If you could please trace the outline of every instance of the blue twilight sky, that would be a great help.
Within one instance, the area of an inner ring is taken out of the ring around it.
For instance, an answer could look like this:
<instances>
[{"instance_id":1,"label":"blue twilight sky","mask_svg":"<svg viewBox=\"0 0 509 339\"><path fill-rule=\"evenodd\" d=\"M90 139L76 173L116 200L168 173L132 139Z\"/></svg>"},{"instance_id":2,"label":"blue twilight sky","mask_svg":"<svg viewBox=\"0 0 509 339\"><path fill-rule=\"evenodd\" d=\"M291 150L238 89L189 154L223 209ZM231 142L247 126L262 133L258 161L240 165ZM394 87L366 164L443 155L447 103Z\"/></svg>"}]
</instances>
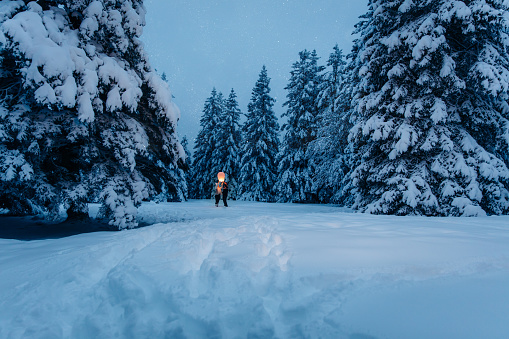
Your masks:
<instances>
[{"instance_id":1,"label":"blue twilight sky","mask_svg":"<svg viewBox=\"0 0 509 339\"><path fill-rule=\"evenodd\" d=\"M209 97L213 87L227 96L232 88L237 92L240 109L246 114L252 91L262 66L266 65L271 82L271 94L277 100L274 109L278 118L284 111L283 104L286 100L285 87L288 81L292 64L298 59L298 52L305 49L317 51L321 64L325 64L336 42L346 55L352 47L354 25L359 21L358 17L367 11L367 0L173 0L144 0L147 11L146 24L142 38L151 63L160 73L166 73L175 101L182 113L178 128L179 135L188 137L191 147L200 127L199 123L205 100Z\"/></svg>"}]
</instances>

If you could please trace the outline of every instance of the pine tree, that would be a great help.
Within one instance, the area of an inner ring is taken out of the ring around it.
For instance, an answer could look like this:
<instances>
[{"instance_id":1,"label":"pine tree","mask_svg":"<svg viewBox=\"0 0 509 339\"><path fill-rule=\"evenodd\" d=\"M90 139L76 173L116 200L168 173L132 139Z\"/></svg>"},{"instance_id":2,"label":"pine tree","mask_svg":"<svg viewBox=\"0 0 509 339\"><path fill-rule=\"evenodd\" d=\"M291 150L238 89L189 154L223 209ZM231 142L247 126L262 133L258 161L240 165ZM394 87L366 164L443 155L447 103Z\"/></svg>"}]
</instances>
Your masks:
<instances>
[{"instance_id":1,"label":"pine tree","mask_svg":"<svg viewBox=\"0 0 509 339\"><path fill-rule=\"evenodd\" d=\"M224 103L224 109L219 122L217 134L218 138L215 149L213 153L213 163L218 164L217 172L221 171L227 174L227 179L229 186L229 196L232 200L237 198L238 176L240 162L239 155L239 151L241 140L241 135L239 123L241 112L238 106L237 96L233 88Z\"/></svg>"},{"instance_id":2,"label":"pine tree","mask_svg":"<svg viewBox=\"0 0 509 339\"><path fill-rule=\"evenodd\" d=\"M287 95L288 101L283 104L288 107L283 116L288 117L288 122L282 126L282 130L286 131L278 158L278 178L276 186L279 202L300 202L317 200L312 191L312 186L315 169L312 162L308 162L307 150L311 142L315 140L317 135L317 123L318 113L317 102L323 67L317 64L318 58L315 51L311 52L305 50L299 53L300 60L293 64L291 75L288 86L284 89L289 90Z\"/></svg>"},{"instance_id":3,"label":"pine tree","mask_svg":"<svg viewBox=\"0 0 509 339\"><path fill-rule=\"evenodd\" d=\"M319 86L319 90L317 104L319 111L319 118L322 119L332 113L337 113L339 110L338 106L339 104L338 99L340 96L341 91L345 83L346 73L345 75L346 63L344 59L343 51L336 44L333 49L333 51L330 55L327 64L328 69L322 78L322 82Z\"/></svg>"},{"instance_id":4,"label":"pine tree","mask_svg":"<svg viewBox=\"0 0 509 339\"><path fill-rule=\"evenodd\" d=\"M224 109L224 100L222 94L214 88L211 93L211 95L205 102L203 113L200 123L201 128L197 137L194 148L194 159L191 183L192 181L191 196L196 199L210 198L217 173L222 170L221 160L218 156L216 151L219 141L219 137Z\"/></svg>"},{"instance_id":5,"label":"pine tree","mask_svg":"<svg viewBox=\"0 0 509 339\"><path fill-rule=\"evenodd\" d=\"M184 151L185 157L184 165L183 167L184 175L186 182L190 182L190 178L189 176L191 172L192 166L192 156L190 151L189 150L189 143L187 137L188 136L184 136L181 141L181 144Z\"/></svg>"},{"instance_id":6,"label":"pine tree","mask_svg":"<svg viewBox=\"0 0 509 339\"><path fill-rule=\"evenodd\" d=\"M346 118L349 110L349 96L347 82L347 65L341 49L336 44L327 62L328 68L319 87L317 104L318 114L318 125L317 138L310 143L306 154L312 166L316 168L312 191L316 193L318 201L329 202L333 199L333 194L339 190L344 176L348 171L348 163L346 156L348 146L347 141L348 130L351 126Z\"/></svg>"},{"instance_id":7,"label":"pine tree","mask_svg":"<svg viewBox=\"0 0 509 339\"><path fill-rule=\"evenodd\" d=\"M140 41L145 11L141 1L91 1L60 1L18 2L0 2L0 83L0 206L17 215L42 214L52 217L59 216L63 210L70 217L85 217L88 212L87 202L94 201L103 202L102 215L119 228L136 226L136 208L142 201L160 197L170 200L183 200L186 196L186 185L181 167L184 155L175 133L176 124L180 113L171 100L171 94L167 86L150 66Z\"/></svg>"},{"instance_id":8,"label":"pine tree","mask_svg":"<svg viewBox=\"0 0 509 339\"><path fill-rule=\"evenodd\" d=\"M245 200L249 200L270 202L275 201L274 194L274 186L277 175L277 168L275 161L278 151L279 144L278 135L279 125L276 117L273 111L273 107L275 100L270 95L270 78L268 77L266 67L263 66L258 79L252 91L251 101L248 105L248 110L247 119L243 127L243 132L244 138L241 152L241 156L239 181L239 194L241 199Z\"/></svg>"},{"instance_id":9,"label":"pine tree","mask_svg":"<svg viewBox=\"0 0 509 339\"><path fill-rule=\"evenodd\" d=\"M505 214L509 212L508 130L509 96L509 42L508 3L500 0L486 2L441 0L415 1L371 0L369 4L370 9L362 24L360 48L352 63L359 72L353 95L355 99L352 114L353 127L350 136L355 154L350 171L345 182L347 189L342 192L343 198L356 208L373 213L469 216L489 214Z\"/></svg>"},{"instance_id":10,"label":"pine tree","mask_svg":"<svg viewBox=\"0 0 509 339\"><path fill-rule=\"evenodd\" d=\"M335 108L338 114L332 114L322 121L323 126L319 131L320 138L316 142L316 146L321 145L316 153L320 154L329 151L330 161L325 160L319 167L317 185L321 183L320 177L324 178L329 184L319 192L327 201L344 205L350 205L356 197L351 194L353 182L348 174L355 166L359 158L356 153L355 144L351 138L350 130L360 119L352 107L360 93L364 93L365 89L362 86L362 69L363 65L358 56L364 51L366 43L374 31L370 28L373 11L371 7L368 12L360 16L361 20L355 26L353 34L361 36L354 40L353 48L347 57L350 62L345 63L344 78L339 95L335 102Z\"/></svg>"}]
</instances>

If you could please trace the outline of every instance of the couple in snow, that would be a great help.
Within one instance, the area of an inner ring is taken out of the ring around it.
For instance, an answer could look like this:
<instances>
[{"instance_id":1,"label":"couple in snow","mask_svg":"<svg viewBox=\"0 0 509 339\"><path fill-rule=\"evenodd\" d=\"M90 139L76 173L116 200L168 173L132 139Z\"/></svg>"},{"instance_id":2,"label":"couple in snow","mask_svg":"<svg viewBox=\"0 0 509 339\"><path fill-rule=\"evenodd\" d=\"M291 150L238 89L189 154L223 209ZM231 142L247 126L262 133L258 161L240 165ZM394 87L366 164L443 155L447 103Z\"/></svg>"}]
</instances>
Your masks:
<instances>
[{"instance_id":1,"label":"couple in snow","mask_svg":"<svg viewBox=\"0 0 509 339\"><path fill-rule=\"evenodd\" d=\"M215 205L217 208L222 194L222 197L223 203L225 207L228 207L227 202L228 188L228 184L225 180L225 173L223 172L219 172L218 175L218 181L215 185L215 192L214 190L215 198Z\"/></svg>"}]
</instances>

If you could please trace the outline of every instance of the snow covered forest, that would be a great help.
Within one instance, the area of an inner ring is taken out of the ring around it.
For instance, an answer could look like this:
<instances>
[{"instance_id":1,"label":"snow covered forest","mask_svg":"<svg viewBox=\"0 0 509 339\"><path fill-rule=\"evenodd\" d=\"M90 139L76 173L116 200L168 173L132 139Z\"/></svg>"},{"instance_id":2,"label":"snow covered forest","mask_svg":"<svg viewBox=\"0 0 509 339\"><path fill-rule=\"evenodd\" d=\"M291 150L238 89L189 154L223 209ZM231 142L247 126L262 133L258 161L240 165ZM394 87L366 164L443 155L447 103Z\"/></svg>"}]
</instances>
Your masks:
<instances>
[{"instance_id":1,"label":"snow covered forest","mask_svg":"<svg viewBox=\"0 0 509 339\"><path fill-rule=\"evenodd\" d=\"M309 202L334 203L375 214L442 216L472 216L509 214L509 4L508 0L476 1L427 0L369 0L368 10L354 27L358 37L351 51L345 53L336 45L323 65L315 51L301 50L291 72L281 125L273 110L274 101L270 93L270 69L263 66L245 114L239 106L233 88L227 97L214 88L205 103L192 158L185 140L180 141L175 129L180 115L166 82L153 70L140 42L145 13L142 0L45 0L0 2L0 210L7 215L44 215L47 219L86 218L88 203L101 203L98 217L121 229L137 226L136 211L143 201L182 201L192 198L210 198L216 172L225 171L233 199L269 202Z\"/></svg>"},{"instance_id":2,"label":"snow covered forest","mask_svg":"<svg viewBox=\"0 0 509 339\"><path fill-rule=\"evenodd\" d=\"M325 64L321 66L316 52L303 50L293 65L287 91L285 122L280 129L272 108L273 104L265 65L253 90L245 124L240 126L237 106L232 96L227 100L214 89L204 108L200 134L196 141L190 186L193 198L206 198L219 169L227 172L239 199L272 202L333 202L362 211L379 214L443 216L474 216L507 214L509 210L509 96L509 3L505 1L381 1L370 1L368 11L355 27L359 36L348 56L336 45ZM283 133L281 144L277 136L279 132Z\"/></svg>"},{"instance_id":3,"label":"snow covered forest","mask_svg":"<svg viewBox=\"0 0 509 339\"><path fill-rule=\"evenodd\" d=\"M372 0L354 28L356 38L350 51L331 45L330 55L321 56L314 50L297 48L286 86L280 115L271 88L271 72L278 72L270 63L255 65L251 94L239 88L206 88L197 137L190 141L177 130L181 114L166 78L153 67L141 39L146 17L144 0L0 0L0 338L328 338L341 339L422 338L507 339L509 331L509 121L509 0ZM216 208L210 199L218 171L227 173L229 207ZM180 11L203 6L216 14L233 2L202 2L181 1ZM292 2L284 1L285 13L308 13L309 7L290 8ZM242 10L270 3L256 0ZM190 40L184 18L183 38ZM174 32L163 32L169 42ZM183 110L182 116L195 116Z\"/></svg>"}]
</instances>

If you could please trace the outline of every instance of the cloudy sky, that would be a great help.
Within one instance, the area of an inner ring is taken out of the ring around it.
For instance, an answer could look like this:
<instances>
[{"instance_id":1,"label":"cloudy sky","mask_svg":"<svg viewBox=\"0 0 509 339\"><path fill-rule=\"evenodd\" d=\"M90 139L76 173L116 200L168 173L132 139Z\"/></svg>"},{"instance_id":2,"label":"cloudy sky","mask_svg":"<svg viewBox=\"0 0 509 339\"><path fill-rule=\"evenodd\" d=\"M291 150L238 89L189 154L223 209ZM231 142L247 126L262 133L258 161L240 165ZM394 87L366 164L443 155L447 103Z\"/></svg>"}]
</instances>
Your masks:
<instances>
[{"instance_id":1,"label":"cloudy sky","mask_svg":"<svg viewBox=\"0 0 509 339\"><path fill-rule=\"evenodd\" d=\"M275 111L278 117L283 113L287 94L283 87L287 85L292 64L298 59L298 52L305 49L317 51L321 64L325 63L335 44L342 48L345 54L349 54L353 39L352 32L359 16L366 12L368 0L219 0L145 0L147 10L146 25L142 38L151 63L161 73L166 73L176 103L182 111L178 129L180 136L187 136L192 142L199 130L199 122L206 98L210 96L213 87L227 96L232 88L237 92L240 109L245 113L262 65L266 65L271 82L272 95L276 100Z\"/></svg>"}]
</instances>

